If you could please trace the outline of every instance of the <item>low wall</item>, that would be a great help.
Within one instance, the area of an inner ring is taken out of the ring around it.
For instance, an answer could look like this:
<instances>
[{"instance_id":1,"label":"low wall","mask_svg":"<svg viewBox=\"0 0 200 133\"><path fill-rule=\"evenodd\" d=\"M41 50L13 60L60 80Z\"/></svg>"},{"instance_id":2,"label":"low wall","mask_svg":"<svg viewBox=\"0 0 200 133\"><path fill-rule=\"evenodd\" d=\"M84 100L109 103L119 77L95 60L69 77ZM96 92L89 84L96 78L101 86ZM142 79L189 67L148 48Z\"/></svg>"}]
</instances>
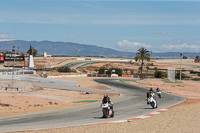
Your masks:
<instances>
[{"instance_id":1,"label":"low wall","mask_svg":"<svg viewBox=\"0 0 200 133\"><path fill-rule=\"evenodd\" d=\"M69 77L87 77L87 74L82 74L80 75L65 75L51 76L47 76L48 79L60 78Z\"/></svg>"},{"instance_id":2,"label":"low wall","mask_svg":"<svg viewBox=\"0 0 200 133\"><path fill-rule=\"evenodd\" d=\"M36 71L32 70L21 70L17 71L14 71L15 76L16 75L19 74L36 74ZM13 72L0 72L0 75L12 75L13 73Z\"/></svg>"}]
</instances>

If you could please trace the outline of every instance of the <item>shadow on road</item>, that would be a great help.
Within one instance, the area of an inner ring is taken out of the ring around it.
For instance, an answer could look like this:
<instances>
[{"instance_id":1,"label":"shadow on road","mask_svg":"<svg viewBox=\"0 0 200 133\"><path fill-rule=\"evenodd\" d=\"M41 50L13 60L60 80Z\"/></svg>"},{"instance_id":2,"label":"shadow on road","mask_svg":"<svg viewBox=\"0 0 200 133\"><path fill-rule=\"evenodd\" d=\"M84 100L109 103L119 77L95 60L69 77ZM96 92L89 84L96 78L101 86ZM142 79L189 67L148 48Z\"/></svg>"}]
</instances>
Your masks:
<instances>
[{"instance_id":1,"label":"shadow on road","mask_svg":"<svg viewBox=\"0 0 200 133\"><path fill-rule=\"evenodd\" d=\"M103 116L99 117L92 117L95 119L106 119L104 118L103 117Z\"/></svg>"},{"instance_id":2,"label":"shadow on road","mask_svg":"<svg viewBox=\"0 0 200 133\"><path fill-rule=\"evenodd\" d=\"M139 108L142 109L154 109L151 107L147 108Z\"/></svg>"}]
</instances>

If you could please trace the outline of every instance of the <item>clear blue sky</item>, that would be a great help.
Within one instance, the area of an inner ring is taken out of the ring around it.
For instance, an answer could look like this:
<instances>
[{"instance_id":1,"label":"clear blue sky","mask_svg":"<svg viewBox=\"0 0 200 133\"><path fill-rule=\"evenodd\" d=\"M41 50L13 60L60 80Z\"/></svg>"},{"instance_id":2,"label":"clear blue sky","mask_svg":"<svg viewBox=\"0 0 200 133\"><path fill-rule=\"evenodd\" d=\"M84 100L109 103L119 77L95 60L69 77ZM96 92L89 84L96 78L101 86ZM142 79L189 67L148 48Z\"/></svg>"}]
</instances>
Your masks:
<instances>
[{"instance_id":1,"label":"clear blue sky","mask_svg":"<svg viewBox=\"0 0 200 133\"><path fill-rule=\"evenodd\" d=\"M191 1L187 0L183 1L178 0L174 1L170 0L166 1L161 0L153 1L149 0L143 1L113 1L115 0L108 1L104 0L100 1L92 0L87 1L47 0L0 0L0 41L15 40L40 41L44 40L55 41L73 42L83 44L87 44L111 48L122 51L135 52L141 47L144 47L149 50L155 52L200 52L200 1L198 0Z\"/></svg>"}]
</instances>

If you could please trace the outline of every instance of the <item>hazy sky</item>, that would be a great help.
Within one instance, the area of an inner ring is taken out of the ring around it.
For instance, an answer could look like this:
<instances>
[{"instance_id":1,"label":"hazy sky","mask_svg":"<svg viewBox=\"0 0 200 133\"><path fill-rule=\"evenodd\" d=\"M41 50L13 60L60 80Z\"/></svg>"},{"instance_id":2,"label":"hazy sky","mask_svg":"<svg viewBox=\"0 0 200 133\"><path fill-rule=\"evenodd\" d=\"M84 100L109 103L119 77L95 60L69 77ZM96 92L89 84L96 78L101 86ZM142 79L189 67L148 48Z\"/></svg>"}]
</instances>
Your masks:
<instances>
[{"instance_id":1,"label":"hazy sky","mask_svg":"<svg viewBox=\"0 0 200 133\"><path fill-rule=\"evenodd\" d=\"M86 1L52 0L0 0L0 41L15 40L40 41L44 40L55 41L74 42L82 44L88 44L111 48L118 50L132 52L137 51L140 47L144 47L149 50L155 52L200 52L200 0L188 1L178 0L174 1L170 0L166 1L162 0L153 1L149 0L143 1L133 1L124 0L126 1L103 0L99 1L93 0Z\"/></svg>"}]
</instances>

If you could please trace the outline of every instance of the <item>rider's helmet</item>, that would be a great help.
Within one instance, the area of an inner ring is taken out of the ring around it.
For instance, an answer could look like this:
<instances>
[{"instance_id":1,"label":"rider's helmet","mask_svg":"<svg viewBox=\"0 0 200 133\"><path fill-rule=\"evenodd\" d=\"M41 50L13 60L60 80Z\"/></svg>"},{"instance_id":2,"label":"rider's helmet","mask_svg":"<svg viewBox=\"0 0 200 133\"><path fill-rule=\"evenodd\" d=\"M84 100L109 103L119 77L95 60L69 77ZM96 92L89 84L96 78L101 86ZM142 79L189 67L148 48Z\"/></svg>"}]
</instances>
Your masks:
<instances>
[{"instance_id":1,"label":"rider's helmet","mask_svg":"<svg viewBox=\"0 0 200 133\"><path fill-rule=\"evenodd\" d=\"M107 98L109 96L106 94L105 93L104 98Z\"/></svg>"},{"instance_id":2,"label":"rider's helmet","mask_svg":"<svg viewBox=\"0 0 200 133\"><path fill-rule=\"evenodd\" d=\"M158 86L156 90L159 90L159 88Z\"/></svg>"},{"instance_id":3,"label":"rider's helmet","mask_svg":"<svg viewBox=\"0 0 200 133\"><path fill-rule=\"evenodd\" d=\"M153 89L151 87L149 91L153 91Z\"/></svg>"}]
</instances>

